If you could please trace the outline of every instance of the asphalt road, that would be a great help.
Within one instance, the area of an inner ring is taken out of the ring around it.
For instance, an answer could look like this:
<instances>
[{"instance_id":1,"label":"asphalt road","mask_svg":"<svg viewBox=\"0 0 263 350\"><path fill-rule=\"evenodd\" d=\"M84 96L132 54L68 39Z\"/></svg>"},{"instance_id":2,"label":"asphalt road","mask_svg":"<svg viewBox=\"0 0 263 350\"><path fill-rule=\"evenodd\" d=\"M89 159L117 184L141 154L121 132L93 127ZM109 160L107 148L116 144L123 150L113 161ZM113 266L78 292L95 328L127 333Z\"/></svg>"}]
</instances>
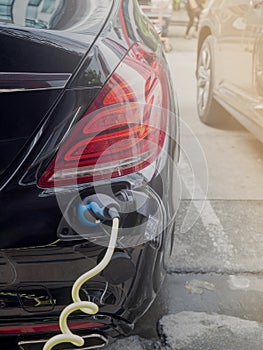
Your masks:
<instances>
[{"instance_id":1,"label":"asphalt road","mask_svg":"<svg viewBox=\"0 0 263 350\"><path fill-rule=\"evenodd\" d=\"M185 154L183 154L179 167L183 184L182 199L178 212L174 248L169 268L169 273L159 296L154 304L136 328L136 333L145 338L158 340L156 322L165 315L171 315L166 330L165 338L176 340L171 349L215 349L219 348L224 349L253 349L263 349L261 334L256 331L258 324L249 321L263 322L263 184L263 145L230 117L224 130L217 130L201 124L198 119L196 109L195 83L196 39L187 40L183 38L184 30L181 26L171 28L173 51L167 55L178 99L183 126L182 131L182 147L188 157L194 161L195 185L191 169L186 165ZM211 325L214 321L210 321L211 314L221 315L217 329L222 329L222 333L206 328L202 336L206 343L194 343L201 333L193 334L193 328L204 321ZM202 159L195 159L195 151L190 148L194 137L198 139L204 153L206 162ZM180 338L185 333L191 341L180 347ZM197 220L187 228L187 220L189 220L189 210ZM240 338L240 329L242 329L242 345L236 343L234 339ZM176 325L176 318L184 325L184 330ZM242 328L241 320L249 320L244 324L247 332ZM228 345L225 329L231 335ZM196 323L192 322L194 315L200 316ZM250 336L250 330L254 328L254 337ZM206 194L206 179L208 179L208 189ZM206 166L209 172L206 178ZM199 186L199 190L192 189ZM179 341L176 348L175 342Z\"/></svg>"}]
</instances>

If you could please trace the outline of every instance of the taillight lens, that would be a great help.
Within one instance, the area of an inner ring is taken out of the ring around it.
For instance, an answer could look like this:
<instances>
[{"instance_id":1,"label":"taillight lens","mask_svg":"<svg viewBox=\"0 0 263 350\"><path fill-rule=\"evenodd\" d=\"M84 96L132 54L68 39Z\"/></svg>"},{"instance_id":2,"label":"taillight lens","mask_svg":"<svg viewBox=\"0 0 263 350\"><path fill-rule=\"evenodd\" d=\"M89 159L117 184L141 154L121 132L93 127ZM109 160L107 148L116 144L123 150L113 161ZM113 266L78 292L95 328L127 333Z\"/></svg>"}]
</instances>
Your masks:
<instances>
[{"instance_id":1,"label":"taillight lens","mask_svg":"<svg viewBox=\"0 0 263 350\"><path fill-rule=\"evenodd\" d=\"M168 91L166 74L162 62L157 56L140 45L136 43L113 74L95 100L80 120L70 132L57 154L39 180L39 186L44 188L92 182L108 178L119 177L145 168L157 158L163 146L166 134L168 107Z\"/></svg>"}]
</instances>

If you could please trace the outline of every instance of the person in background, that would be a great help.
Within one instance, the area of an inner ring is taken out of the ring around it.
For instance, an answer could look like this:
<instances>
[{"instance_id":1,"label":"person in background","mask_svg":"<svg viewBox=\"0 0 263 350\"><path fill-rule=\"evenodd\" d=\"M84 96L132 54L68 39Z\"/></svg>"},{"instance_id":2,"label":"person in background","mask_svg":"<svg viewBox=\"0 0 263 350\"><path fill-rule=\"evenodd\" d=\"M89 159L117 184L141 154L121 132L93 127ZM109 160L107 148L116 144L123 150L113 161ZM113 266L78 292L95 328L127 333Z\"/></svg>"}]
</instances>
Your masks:
<instances>
[{"instance_id":1,"label":"person in background","mask_svg":"<svg viewBox=\"0 0 263 350\"><path fill-rule=\"evenodd\" d=\"M181 4L181 0L173 0L173 10L175 11L179 11L180 9Z\"/></svg>"},{"instance_id":2,"label":"person in background","mask_svg":"<svg viewBox=\"0 0 263 350\"><path fill-rule=\"evenodd\" d=\"M190 32L191 29L195 22L195 18L196 19L195 32L194 36L196 37L197 35L199 20L199 18L203 8L204 2L203 0L187 0L186 5L186 9L188 14L189 20L186 30L185 36L185 39L191 39Z\"/></svg>"},{"instance_id":3,"label":"person in background","mask_svg":"<svg viewBox=\"0 0 263 350\"><path fill-rule=\"evenodd\" d=\"M169 53L172 49L172 46L168 37L168 30L170 22L170 18L172 14L172 0L138 0L139 4L142 9L149 17L159 33L165 52Z\"/></svg>"}]
</instances>

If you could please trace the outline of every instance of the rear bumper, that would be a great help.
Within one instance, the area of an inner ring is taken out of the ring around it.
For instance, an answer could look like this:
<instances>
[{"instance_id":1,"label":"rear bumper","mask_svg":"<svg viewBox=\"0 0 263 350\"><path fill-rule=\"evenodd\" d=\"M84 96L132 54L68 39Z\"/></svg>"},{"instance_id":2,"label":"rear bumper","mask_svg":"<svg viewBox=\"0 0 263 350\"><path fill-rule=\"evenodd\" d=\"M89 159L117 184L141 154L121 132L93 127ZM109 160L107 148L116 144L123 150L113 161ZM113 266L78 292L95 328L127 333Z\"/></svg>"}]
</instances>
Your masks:
<instances>
[{"instance_id":1,"label":"rear bumper","mask_svg":"<svg viewBox=\"0 0 263 350\"><path fill-rule=\"evenodd\" d=\"M73 333L84 336L88 336L92 334L99 334L106 338L109 342L114 338L120 335L127 335L133 330L135 321L147 311L153 301L161 286L165 274L162 257L163 253L162 247L153 247L150 243L147 246L134 249L133 254L139 255L137 259L133 262L138 264L137 270L138 274L133 281L127 281L118 286L108 285L108 295L114 295L115 299L115 303L111 305L102 305L102 302L97 302L100 306L100 312L94 316L89 316L82 314L75 314L71 320L71 324L89 322L92 328L81 329L77 330L73 328ZM44 342L54 335L60 333L60 330L48 332L48 326L58 325L59 311L58 310L62 309L62 305L55 307L55 311L39 314L30 314L23 309L19 310L24 316L15 319L7 317L1 317L0 336L2 345L3 339L8 342L12 341L16 344L23 344L22 349L39 349L35 346L42 346ZM64 294L61 293L61 288L50 287L49 291L53 294L58 293L61 299L64 299L64 304L70 303L70 285L64 287ZM90 293L100 290L103 282L101 278L92 282ZM90 289L87 289L88 294Z\"/></svg>"},{"instance_id":2,"label":"rear bumper","mask_svg":"<svg viewBox=\"0 0 263 350\"><path fill-rule=\"evenodd\" d=\"M71 296L71 289L74 282L80 275L94 267L100 258L105 252L105 247L91 243L84 239L62 240L45 247L36 247L5 251L5 257L8 268L14 267L16 279L11 285L0 289L1 314L0 321L0 337L15 337L16 341L33 341L45 339L60 332L54 328L58 323L59 314L65 306L72 303ZM148 236L147 241L129 248L117 248L109 270L91 280L82 289L81 299L96 302L101 310L96 316L89 316L76 312L70 322L91 322L91 327L83 325L74 332L86 335L97 332L109 338L122 334L127 334L131 331L136 320L142 316L150 306L159 290L165 275L165 257L170 254L170 245L173 223L167 224L167 217L158 195L154 192L158 207L163 215L161 226L165 228L159 235ZM133 214L130 219L132 226L138 218ZM146 223L141 229L150 230ZM139 231L139 235L147 233ZM147 212L147 206L143 209Z\"/></svg>"}]
</instances>

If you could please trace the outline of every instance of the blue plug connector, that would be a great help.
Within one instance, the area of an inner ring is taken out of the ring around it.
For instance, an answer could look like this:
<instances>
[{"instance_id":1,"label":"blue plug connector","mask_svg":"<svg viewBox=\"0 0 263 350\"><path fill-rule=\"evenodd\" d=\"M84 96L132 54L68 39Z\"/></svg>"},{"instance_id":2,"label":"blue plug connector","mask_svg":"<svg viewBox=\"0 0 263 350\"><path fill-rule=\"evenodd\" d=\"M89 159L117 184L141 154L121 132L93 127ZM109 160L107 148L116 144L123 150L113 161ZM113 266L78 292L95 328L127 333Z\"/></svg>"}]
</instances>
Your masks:
<instances>
[{"instance_id":1,"label":"blue plug connector","mask_svg":"<svg viewBox=\"0 0 263 350\"><path fill-rule=\"evenodd\" d=\"M113 199L107 195L103 194L97 194L88 197L83 200L83 202L78 205L78 217L81 223L86 226L96 226L100 223L106 220L111 220L116 217L119 217L119 213L120 207L118 203Z\"/></svg>"},{"instance_id":2,"label":"blue plug connector","mask_svg":"<svg viewBox=\"0 0 263 350\"><path fill-rule=\"evenodd\" d=\"M78 216L81 223L82 224L86 226L96 226L99 222L97 221L103 222L105 219L104 210L105 212L105 207L101 207L95 202L91 202L91 203L84 205L86 204L79 204L78 209Z\"/></svg>"}]
</instances>

